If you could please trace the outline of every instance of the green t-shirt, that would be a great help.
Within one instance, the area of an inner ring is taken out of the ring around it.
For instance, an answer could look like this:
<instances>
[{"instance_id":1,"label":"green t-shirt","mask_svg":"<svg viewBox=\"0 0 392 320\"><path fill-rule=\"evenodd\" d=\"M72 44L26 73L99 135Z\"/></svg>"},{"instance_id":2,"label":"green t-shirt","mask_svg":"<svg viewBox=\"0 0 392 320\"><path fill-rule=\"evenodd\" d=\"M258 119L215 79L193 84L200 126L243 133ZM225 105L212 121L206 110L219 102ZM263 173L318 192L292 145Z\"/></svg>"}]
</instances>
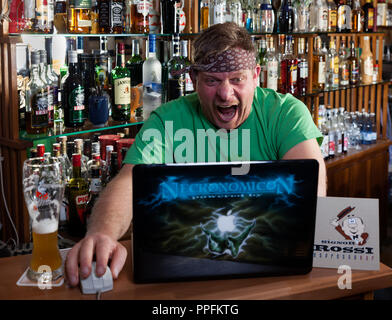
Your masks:
<instances>
[{"instance_id":1,"label":"green t-shirt","mask_svg":"<svg viewBox=\"0 0 392 320\"><path fill-rule=\"evenodd\" d=\"M255 91L251 114L239 128L229 131L218 129L206 119L201 110L198 97L196 93L168 102L155 110L141 128L125 158L124 163L132 164L151 163L167 163L241 161L274 160L281 159L287 151L302 141L316 138L321 145L322 135L314 123L306 106L299 100L289 94L283 95L272 90L258 87Z\"/></svg>"}]
</instances>

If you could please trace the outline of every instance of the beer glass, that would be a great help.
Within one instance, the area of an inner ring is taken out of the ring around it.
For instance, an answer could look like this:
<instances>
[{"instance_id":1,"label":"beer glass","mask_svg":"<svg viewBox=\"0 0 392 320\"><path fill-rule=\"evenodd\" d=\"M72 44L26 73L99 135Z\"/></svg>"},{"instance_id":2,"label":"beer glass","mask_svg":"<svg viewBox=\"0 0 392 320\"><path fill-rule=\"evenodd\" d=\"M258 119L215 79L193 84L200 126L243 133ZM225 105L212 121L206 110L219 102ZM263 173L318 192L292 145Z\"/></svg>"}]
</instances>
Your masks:
<instances>
[{"instance_id":1,"label":"beer glass","mask_svg":"<svg viewBox=\"0 0 392 320\"><path fill-rule=\"evenodd\" d=\"M31 224L33 240L33 248L32 257L27 274L28 278L33 281L51 280L55 280L63 275L62 265L62 261L58 247L57 235L60 209L64 193L64 178L62 165L58 158L54 157L30 158L24 162L23 173L23 186L24 196L29 214Z\"/></svg>"}]
</instances>

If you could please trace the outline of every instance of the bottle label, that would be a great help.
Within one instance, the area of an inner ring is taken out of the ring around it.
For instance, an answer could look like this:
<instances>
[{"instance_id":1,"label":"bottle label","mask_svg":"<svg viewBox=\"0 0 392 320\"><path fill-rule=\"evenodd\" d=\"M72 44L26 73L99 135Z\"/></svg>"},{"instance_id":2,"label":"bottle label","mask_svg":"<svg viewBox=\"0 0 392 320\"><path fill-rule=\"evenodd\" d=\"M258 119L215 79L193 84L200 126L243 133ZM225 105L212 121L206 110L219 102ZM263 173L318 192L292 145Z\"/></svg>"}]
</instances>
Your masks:
<instances>
[{"instance_id":1,"label":"bottle label","mask_svg":"<svg viewBox=\"0 0 392 320\"><path fill-rule=\"evenodd\" d=\"M111 26L114 27L122 27L123 25L123 4L119 2L112 2L111 5Z\"/></svg>"},{"instance_id":2,"label":"bottle label","mask_svg":"<svg viewBox=\"0 0 392 320\"><path fill-rule=\"evenodd\" d=\"M336 10L329 10L329 18L328 20L329 24L329 28L330 30L336 27L337 23L337 14Z\"/></svg>"},{"instance_id":3,"label":"bottle label","mask_svg":"<svg viewBox=\"0 0 392 320\"><path fill-rule=\"evenodd\" d=\"M89 195L87 194L82 194L84 195L79 195L75 197L75 202L77 206L86 204L88 201Z\"/></svg>"},{"instance_id":4,"label":"bottle label","mask_svg":"<svg viewBox=\"0 0 392 320\"><path fill-rule=\"evenodd\" d=\"M152 6L151 2L146 0L139 0L137 4L137 9L138 13L144 16L145 17L147 17Z\"/></svg>"},{"instance_id":5,"label":"bottle label","mask_svg":"<svg viewBox=\"0 0 392 320\"><path fill-rule=\"evenodd\" d=\"M319 83L325 83L325 62L319 62L318 69L318 79Z\"/></svg>"},{"instance_id":6,"label":"bottle label","mask_svg":"<svg viewBox=\"0 0 392 320\"><path fill-rule=\"evenodd\" d=\"M328 135L324 135L323 137L323 141L320 147L321 148L321 152L324 158L328 157L329 153L329 137Z\"/></svg>"},{"instance_id":7,"label":"bottle label","mask_svg":"<svg viewBox=\"0 0 392 320\"><path fill-rule=\"evenodd\" d=\"M91 9L92 5L92 1L90 0L69 0L69 3L70 7L74 7L76 9Z\"/></svg>"},{"instance_id":8,"label":"bottle label","mask_svg":"<svg viewBox=\"0 0 392 320\"><path fill-rule=\"evenodd\" d=\"M329 140L329 155L335 155L335 144L334 140L330 139Z\"/></svg>"},{"instance_id":9,"label":"bottle label","mask_svg":"<svg viewBox=\"0 0 392 320\"><path fill-rule=\"evenodd\" d=\"M70 118L71 122L83 122L84 120L83 112L84 108L84 88L80 86L79 86L72 91L68 98L69 99L69 103L70 111L69 109L70 115L69 119Z\"/></svg>"},{"instance_id":10,"label":"bottle label","mask_svg":"<svg viewBox=\"0 0 392 320\"><path fill-rule=\"evenodd\" d=\"M109 27L109 18L110 16L109 3L104 1L99 1L99 26L102 28Z\"/></svg>"},{"instance_id":11,"label":"bottle label","mask_svg":"<svg viewBox=\"0 0 392 320\"><path fill-rule=\"evenodd\" d=\"M194 91L194 88L193 83L189 74L190 73L186 73L185 76L185 91L190 93Z\"/></svg>"},{"instance_id":12,"label":"bottle label","mask_svg":"<svg viewBox=\"0 0 392 320\"><path fill-rule=\"evenodd\" d=\"M326 31L328 27L328 11L326 8L325 10L319 9L318 12L318 27L319 31Z\"/></svg>"},{"instance_id":13,"label":"bottle label","mask_svg":"<svg viewBox=\"0 0 392 320\"><path fill-rule=\"evenodd\" d=\"M343 67L341 73L341 84L343 85L347 85L349 82L349 69L347 67Z\"/></svg>"},{"instance_id":14,"label":"bottle label","mask_svg":"<svg viewBox=\"0 0 392 320\"><path fill-rule=\"evenodd\" d=\"M373 28L374 24L374 10L373 8L369 8L368 11L368 28L371 29Z\"/></svg>"},{"instance_id":15,"label":"bottle label","mask_svg":"<svg viewBox=\"0 0 392 320\"><path fill-rule=\"evenodd\" d=\"M115 79L114 82L114 95L115 99L114 103L117 105L126 105L131 103L131 79L129 78L121 78L119 79Z\"/></svg>"},{"instance_id":16,"label":"bottle label","mask_svg":"<svg viewBox=\"0 0 392 320\"><path fill-rule=\"evenodd\" d=\"M338 29L343 30L350 30L351 28L351 7L347 5L343 5L338 7L338 18L337 25Z\"/></svg>"},{"instance_id":17,"label":"bottle label","mask_svg":"<svg viewBox=\"0 0 392 320\"><path fill-rule=\"evenodd\" d=\"M294 85L297 81L297 66L296 64L292 64L291 66L290 64L290 71L289 69L290 75L290 85Z\"/></svg>"},{"instance_id":18,"label":"bottle label","mask_svg":"<svg viewBox=\"0 0 392 320\"><path fill-rule=\"evenodd\" d=\"M299 64L300 76L301 79L305 79L308 78L308 62L306 60L302 60Z\"/></svg>"},{"instance_id":19,"label":"bottle label","mask_svg":"<svg viewBox=\"0 0 392 320\"><path fill-rule=\"evenodd\" d=\"M144 83L143 86L143 106L147 108L157 108L161 103L162 88L162 84L160 83L148 82L150 83Z\"/></svg>"},{"instance_id":20,"label":"bottle label","mask_svg":"<svg viewBox=\"0 0 392 320\"><path fill-rule=\"evenodd\" d=\"M267 64L267 88L274 89L272 90L277 90L278 76L278 62L276 61L269 61Z\"/></svg>"},{"instance_id":21,"label":"bottle label","mask_svg":"<svg viewBox=\"0 0 392 320\"><path fill-rule=\"evenodd\" d=\"M97 178L92 178L91 180L90 187L90 191L95 193L99 193L102 189L102 186L101 179Z\"/></svg>"},{"instance_id":22,"label":"bottle label","mask_svg":"<svg viewBox=\"0 0 392 320\"><path fill-rule=\"evenodd\" d=\"M78 22L78 26L81 27L91 27L92 25L92 24L91 20L85 20L79 19Z\"/></svg>"},{"instance_id":23,"label":"bottle label","mask_svg":"<svg viewBox=\"0 0 392 320\"><path fill-rule=\"evenodd\" d=\"M225 7L224 3L214 4L213 19L213 23L211 24L215 24L224 23L225 11Z\"/></svg>"},{"instance_id":24,"label":"bottle label","mask_svg":"<svg viewBox=\"0 0 392 320\"><path fill-rule=\"evenodd\" d=\"M373 61L371 57L368 57L364 62L364 74L368 76L373 76Z\"/></svg>"}]
</instances>

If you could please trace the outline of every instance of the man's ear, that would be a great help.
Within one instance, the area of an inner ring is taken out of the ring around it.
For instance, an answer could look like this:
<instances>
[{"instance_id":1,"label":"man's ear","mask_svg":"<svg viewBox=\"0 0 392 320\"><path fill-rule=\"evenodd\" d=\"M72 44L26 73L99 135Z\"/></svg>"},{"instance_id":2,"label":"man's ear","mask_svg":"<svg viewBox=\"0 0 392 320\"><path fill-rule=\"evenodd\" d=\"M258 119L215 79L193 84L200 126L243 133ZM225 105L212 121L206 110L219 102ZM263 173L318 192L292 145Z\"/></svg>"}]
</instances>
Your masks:
<instances>
[{"instance_id":1,"label":"man's ear","mask_svg":"<svg viewBox=\"0 0 392 320\"><path fill-rule=\"evenodd\" d=\"M192 69L189 72L190 77L192 81L194 88L195 89L196 89L197 77L197 71L196 71Z\"/></svg>"}]
</instances>

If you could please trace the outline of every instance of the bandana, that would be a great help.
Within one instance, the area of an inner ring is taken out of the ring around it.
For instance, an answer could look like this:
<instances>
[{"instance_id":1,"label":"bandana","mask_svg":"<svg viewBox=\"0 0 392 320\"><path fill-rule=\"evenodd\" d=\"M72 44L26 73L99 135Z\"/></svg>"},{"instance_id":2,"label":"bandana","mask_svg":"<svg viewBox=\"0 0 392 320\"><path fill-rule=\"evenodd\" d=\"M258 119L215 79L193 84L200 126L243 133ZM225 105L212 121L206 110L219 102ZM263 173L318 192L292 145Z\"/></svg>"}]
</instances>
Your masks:
<instances>
[{"instance_id":1,"label":"bandana","mask_svg":"<svg viewBox=\"0 0 392 320\"><path fill-rule=\"evenodd\" d=\"M211 56L207 58L205 63L199 64L194 64L186 68L172 72L173 75L180 74L188 72L193 69L197 71L217 73L220 72L229 72L241 70L253 69L256 65L256 61L254 53L238 48L230 49L221 53L217 55Z\"/></svg>"}]
</instances>

